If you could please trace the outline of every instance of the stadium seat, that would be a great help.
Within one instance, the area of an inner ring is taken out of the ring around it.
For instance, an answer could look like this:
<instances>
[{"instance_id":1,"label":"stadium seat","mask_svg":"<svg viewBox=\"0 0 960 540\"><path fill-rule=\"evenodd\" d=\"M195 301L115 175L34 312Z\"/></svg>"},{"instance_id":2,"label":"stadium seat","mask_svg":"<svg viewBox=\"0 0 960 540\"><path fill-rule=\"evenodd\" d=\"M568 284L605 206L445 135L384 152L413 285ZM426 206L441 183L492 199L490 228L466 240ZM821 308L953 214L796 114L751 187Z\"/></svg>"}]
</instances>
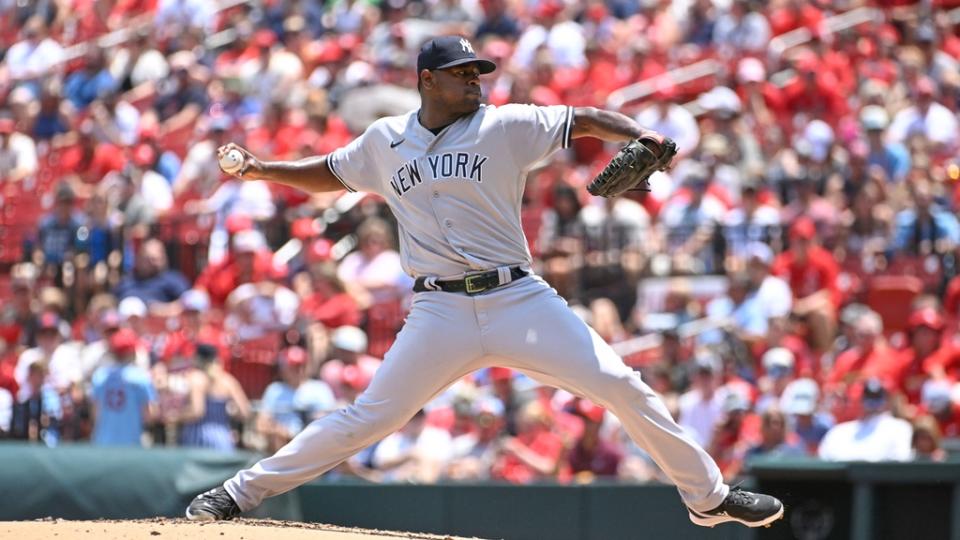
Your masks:
<instances>
[{"instance_id":1,"label":"stadium seat","mask_svg":"<svg viewBox=\"0 0 960 540\"><path fill-rule=\"evenodd\" d=\"M884 322L884 330L887 335L905 330L910 313L910 305L914 298L924 291L924 283L920 278L912 275L885 275L874 277L870 279L866 295L866 304L881 316Z\"/></svg>"}]
</instances>

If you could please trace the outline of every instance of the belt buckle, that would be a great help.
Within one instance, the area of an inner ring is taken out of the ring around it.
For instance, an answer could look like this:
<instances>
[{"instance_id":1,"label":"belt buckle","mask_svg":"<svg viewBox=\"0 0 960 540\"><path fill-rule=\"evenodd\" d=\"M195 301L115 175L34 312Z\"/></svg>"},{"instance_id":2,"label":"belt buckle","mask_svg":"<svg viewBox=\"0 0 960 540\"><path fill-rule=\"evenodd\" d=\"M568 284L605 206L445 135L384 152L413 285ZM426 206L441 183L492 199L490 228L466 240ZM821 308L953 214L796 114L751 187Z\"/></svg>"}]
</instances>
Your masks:
<instances>
[{"instance_id":1,"label":"belt buckle","mask_svg":"<svg viewBox=\"0 0 960 540\"><path fill-rule=\"evenodd\" d=\"M464 280L465 282L466 294L476 294L484 291L487 288L481 284L474 285L474 279L478 280L482 278L484 274L475 274L466 276Z\"/></svg>"}]
</instances>

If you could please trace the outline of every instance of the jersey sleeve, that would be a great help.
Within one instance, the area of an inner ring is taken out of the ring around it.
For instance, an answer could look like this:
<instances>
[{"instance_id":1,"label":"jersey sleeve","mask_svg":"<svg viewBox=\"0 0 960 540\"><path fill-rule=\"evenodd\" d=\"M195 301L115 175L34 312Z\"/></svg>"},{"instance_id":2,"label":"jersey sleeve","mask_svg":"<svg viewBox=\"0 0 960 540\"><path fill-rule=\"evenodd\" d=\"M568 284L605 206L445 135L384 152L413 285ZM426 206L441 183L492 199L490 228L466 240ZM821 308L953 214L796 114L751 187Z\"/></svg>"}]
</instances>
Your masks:
<instances>
[{"instance_id":1,"label":"jersey sleeve","mask_svg":"<svg viewBox=\"0 0 960 540\"><path fill-rule=\"evenodd\" d=\"M574 120L572 107L559 105L555 106L543 106L512 104L498 108L499 117L505 133L505 137L517 165L524 169L546 157L558 149L569 147Z\"/></svg>"},{"instance_id":2,"label":"jersey sleeve","mask_svg":"<svg viewBox=\"0 0 960 540\"><path fill-rule=\"evenodd\" d=\"M331 152L327 157L328 167L335 177L345 186L348 191L355 192L360 191L380 194L382 181L378 176L376 166L377 160L376 156L377 146L375 141L379 139L376 129L376 122L368 128L365 132L348 144Z\"/></svg>"}]
</instances>

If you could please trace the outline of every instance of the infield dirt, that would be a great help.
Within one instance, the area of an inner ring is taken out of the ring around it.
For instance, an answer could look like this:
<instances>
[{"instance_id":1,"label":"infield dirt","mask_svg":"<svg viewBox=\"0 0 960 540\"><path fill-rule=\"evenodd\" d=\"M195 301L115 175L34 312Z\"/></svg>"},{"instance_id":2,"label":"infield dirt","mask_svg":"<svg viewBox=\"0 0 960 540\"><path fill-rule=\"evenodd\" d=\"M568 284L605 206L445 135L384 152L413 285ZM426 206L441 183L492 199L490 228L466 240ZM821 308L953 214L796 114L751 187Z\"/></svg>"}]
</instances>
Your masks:
<instances>
[{"instance_id":1,"label":"infield dirt","mask_svg":"<svg viewBox=\"0 0 960 540\"><path fill-rule=\"evenodd\" d=\"M156 518L144 520L121 520L75 521L55 519L15 522L0 522L0 538L15 540L215 540L313 540L467 540L459 537L400 532L354 529L322 524L263 520L241 519L232 521L200 524L183 519Z\"/></svg>"}]
</instances>

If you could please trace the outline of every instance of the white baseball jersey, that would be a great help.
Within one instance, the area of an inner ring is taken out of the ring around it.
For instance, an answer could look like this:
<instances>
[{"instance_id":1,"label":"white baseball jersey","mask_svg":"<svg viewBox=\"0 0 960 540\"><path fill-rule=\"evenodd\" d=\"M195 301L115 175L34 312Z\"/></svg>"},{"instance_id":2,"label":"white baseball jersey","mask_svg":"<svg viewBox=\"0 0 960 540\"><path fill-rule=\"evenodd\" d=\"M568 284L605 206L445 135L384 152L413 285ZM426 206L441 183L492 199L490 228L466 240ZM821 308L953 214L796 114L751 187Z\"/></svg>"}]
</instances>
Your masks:
<instances>
[{"instance_id":1,"label":"white baseball jersey","mask_svg":"<svg viewBox=\"0 0 960 540\"><path fill-rule=\"evenodd\" d=\"M435 135L420 124L416 111L378 120L350 144L331 153L327 159L331 170L349 190L369 192L383 196L398 220L402 261L405 271L414 276L453 277L469 271L486 270L505 265L530 264L531 257L521 225L520 210L526 175L531 166L558 149L568 147L573 123L573 108L565 106L544 107L512 104L503 106L482 106L474 113L459 119Z\"/></svg>"}]
</instances>

